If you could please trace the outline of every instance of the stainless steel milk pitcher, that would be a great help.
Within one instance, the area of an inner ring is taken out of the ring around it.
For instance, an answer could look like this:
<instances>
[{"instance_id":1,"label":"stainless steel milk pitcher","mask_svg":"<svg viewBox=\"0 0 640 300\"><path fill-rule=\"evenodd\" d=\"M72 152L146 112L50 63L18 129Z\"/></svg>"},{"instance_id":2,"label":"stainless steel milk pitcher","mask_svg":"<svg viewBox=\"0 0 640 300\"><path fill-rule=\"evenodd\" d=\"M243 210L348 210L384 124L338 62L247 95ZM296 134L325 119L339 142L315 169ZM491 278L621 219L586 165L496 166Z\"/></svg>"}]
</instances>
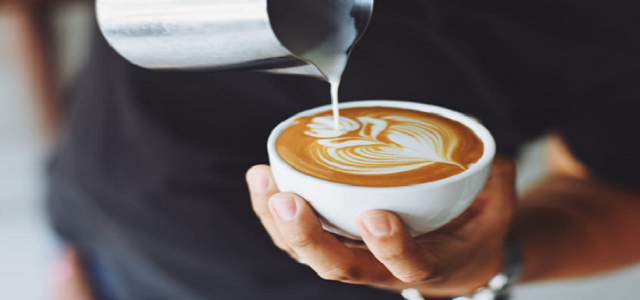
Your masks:
<instances>
[{"instance_id":1,"label":"stainless steel milk pitcher","mask_svg":"<svg viewBox=\"0 0 640 300\"><path fill-rule=\"evenodd\" d=\"M262 70L272 72L315 76L325 79L321 72L310 62L292 50L314 45L314 39L321 39L323 35L332 35L346 29L328 19L318 18L322 9L328 18L334 13L352 16L351 29L357 31L356 39L348 41L349 51L365 31L371 18L374 0L97 0L97 18L103 34L114 49L133 64L149 69L223 70L240 69ZM301 24L312 19L310 24ZM298 34L295 38L289 34Z\"/></svg>"}]
</instances>

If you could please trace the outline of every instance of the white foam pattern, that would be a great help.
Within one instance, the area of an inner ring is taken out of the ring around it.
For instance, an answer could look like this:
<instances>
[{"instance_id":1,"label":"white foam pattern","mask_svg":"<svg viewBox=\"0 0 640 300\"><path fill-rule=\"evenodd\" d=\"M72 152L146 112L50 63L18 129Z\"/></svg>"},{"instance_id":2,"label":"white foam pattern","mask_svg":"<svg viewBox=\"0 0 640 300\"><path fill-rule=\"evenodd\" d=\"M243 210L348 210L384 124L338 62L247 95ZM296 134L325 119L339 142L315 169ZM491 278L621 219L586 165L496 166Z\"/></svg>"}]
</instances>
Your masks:
<instances>
[{"instance_id":1,"label":"white foam pattern","mask_svg":"<svg viewBox=\"0 0 640 300\"><path fill-rule=\"evenodd\" d=\"M365 117L360 117L356 120L345 117L340 117L340 131L336 131L334 125L334 118L330 116L315 117L309 125L306 135L317 138L317 142L311 147L311 157L315 162L328 168L347 173L366 175L377 175L390 174L414 170L436 163L443 163L455 165L465 170L469 167L458 164L451 157L459 142L455 133L449 128L436 124L424 122L406 117L394 116L386 116L381 118Z\"/></svg>"}]
</instances>

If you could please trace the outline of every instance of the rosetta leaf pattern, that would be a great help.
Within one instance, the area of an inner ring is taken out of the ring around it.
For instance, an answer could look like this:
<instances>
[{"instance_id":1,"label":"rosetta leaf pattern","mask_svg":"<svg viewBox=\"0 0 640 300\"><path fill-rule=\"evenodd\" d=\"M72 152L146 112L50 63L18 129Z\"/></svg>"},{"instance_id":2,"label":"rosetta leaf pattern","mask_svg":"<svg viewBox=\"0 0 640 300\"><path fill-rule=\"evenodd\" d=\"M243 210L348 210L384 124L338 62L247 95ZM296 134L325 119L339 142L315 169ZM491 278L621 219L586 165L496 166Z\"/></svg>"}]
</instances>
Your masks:
<instances>
[{"instance_id":1,"label":"rosetta leaf pattern","mask_svg":"<svg viewBox=\"0 0 640 300\"><path fill-rule=\"evenodd\" d=\"M447 128L440 125L427 123L409 118L396 116L388 116L380 118L368 117L360 117L356 120L344 117L340 118L340 130L335 130L332 116L315 117L307 126L306 135L317 138L316 144L312 148L312 157L316 162L329 168L352 174L373 175L390 174L418 169L436 163L442 163L455 165L465 170L469 168L454 161L451 157L458 143L456 135Z\"/></svg>"}]
</instances>

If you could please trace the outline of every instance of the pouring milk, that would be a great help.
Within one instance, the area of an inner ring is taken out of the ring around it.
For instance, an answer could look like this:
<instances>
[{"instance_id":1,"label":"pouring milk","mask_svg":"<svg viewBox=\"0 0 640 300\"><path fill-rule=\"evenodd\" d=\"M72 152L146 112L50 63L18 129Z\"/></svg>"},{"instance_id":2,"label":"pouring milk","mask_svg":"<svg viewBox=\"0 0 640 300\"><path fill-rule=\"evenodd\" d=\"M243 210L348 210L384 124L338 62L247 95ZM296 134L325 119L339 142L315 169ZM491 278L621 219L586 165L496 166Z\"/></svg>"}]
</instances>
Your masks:
<instances>
[{"instance_id":1,"label":"pouring milk","mask_svg":"<svg viewBox=\"0 0 640 300\"><path fill-rule=\"evenodd\" d=\"M352 14L356 0L325 0L321 1L315 0L270 0L269 9L273 29L282 44L298 56L314 64L325 77L330 84L335 126L335 130L340 130L339 125L338 93L342 75L346 67L350 52L358 37L358 32L355 20Z\"/></svg>"}]
</instances>

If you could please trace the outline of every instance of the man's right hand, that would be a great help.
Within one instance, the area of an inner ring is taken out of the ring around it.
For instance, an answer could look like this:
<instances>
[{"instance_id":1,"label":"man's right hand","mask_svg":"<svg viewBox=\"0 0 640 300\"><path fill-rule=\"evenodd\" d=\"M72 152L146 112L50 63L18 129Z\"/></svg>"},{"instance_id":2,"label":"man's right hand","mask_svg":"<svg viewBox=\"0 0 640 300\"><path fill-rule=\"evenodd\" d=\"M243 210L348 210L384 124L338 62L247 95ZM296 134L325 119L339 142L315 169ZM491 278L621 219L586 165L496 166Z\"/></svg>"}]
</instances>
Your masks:
<instances>
[{"instance_id":1,"label":"man's right hand","mask_svg":"<svg viewBox=\"0 0 640 300\"><path fill-rule=\"evenodd\" d=\"M467 294L486 284L500 271L503 261L503 249L515 203L514 166L511 160L497 156L486 187L467 211L449 224L435 231L413 239L396 214L385 211L373 211L365 213L357 220L364 242L347 240L324 231L318 217L311 206L299 196L289 193L279 193L268 166L256 166L248 172L247 177L252 198L253 208L276 245L295 259L301 259L323 279L368 286L391 290L418 289L424 296L437 297L447 297Z\"/></svg>"}]
</instances>

